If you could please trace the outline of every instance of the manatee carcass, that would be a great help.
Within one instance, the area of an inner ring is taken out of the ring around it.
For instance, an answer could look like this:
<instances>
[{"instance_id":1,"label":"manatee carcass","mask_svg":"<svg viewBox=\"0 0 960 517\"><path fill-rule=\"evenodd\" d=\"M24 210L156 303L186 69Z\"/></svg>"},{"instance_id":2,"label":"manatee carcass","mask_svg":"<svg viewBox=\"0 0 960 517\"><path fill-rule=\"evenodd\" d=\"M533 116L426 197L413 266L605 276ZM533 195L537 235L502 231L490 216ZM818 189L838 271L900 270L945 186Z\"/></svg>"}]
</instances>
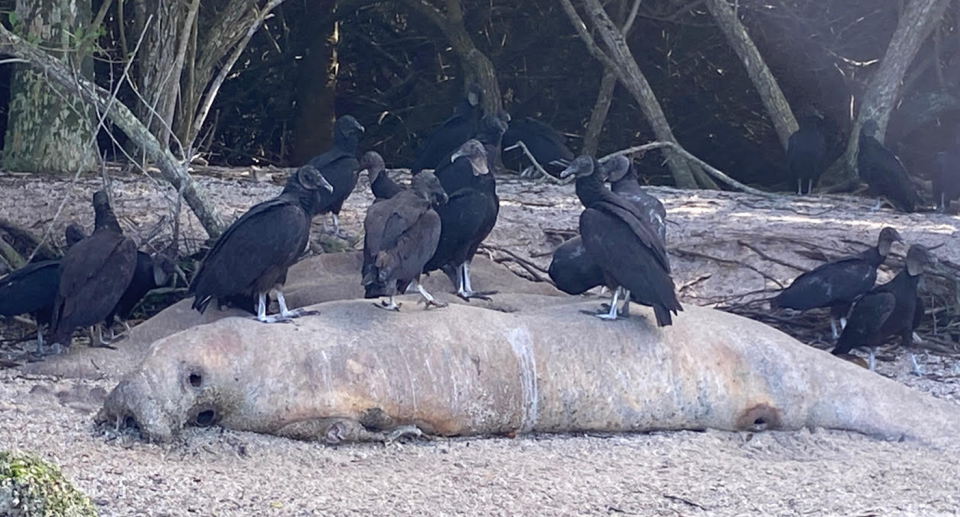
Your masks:
<instances>
[{"instance_id":1,"label":"manatee carcass","mask_svg":"<svg viewBox=\"0 0 960 517\"><path fill-rule=\"evenodd\" d=\"M738 430L824 428L854 431L887 439L914 439L930 443L950 438L960 426L960 409L802 344L775 329L738 316L688 305L672 327L657 328L647 307L627 320L607 322L580 313L594 304L572 303L512 314L456 304L444 309L385 313L364 300L321 303L321 314L286 325L263 325L250 318L231 317L181 332L155 342L138 368L124 377L108 398L97 420L120 426L136 426L148 440L170 441L183 427L217 425L232 429L332 442L379 439L396 429L415 428L429 435L456 436L524 433L631 432L658 430Z\"/></svg>"}]
</instances>

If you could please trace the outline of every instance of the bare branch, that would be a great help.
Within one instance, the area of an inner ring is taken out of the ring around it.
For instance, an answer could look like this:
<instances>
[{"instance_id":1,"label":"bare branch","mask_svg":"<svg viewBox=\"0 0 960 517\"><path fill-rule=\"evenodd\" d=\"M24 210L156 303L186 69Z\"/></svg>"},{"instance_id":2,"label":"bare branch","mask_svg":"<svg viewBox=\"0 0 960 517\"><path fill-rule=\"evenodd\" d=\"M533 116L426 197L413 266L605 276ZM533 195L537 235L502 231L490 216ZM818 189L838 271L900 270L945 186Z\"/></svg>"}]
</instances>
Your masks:
<instances>
[{"instance_id":1,"label":"bare branch","mask_svg":"<svg viewBox=\"0 0 960 517\"><path fill-rule=\"evenodd\" d=\"M188 151L185 159L189 160L192 155L195 141L207 117L221 86L254 35L260 28L273 9L282 4L286 0L270 0L252 22L243 38L235 47L233 52L221 68L218 74L210 85L207 93L203 100L196 117L189 138Z\"/></svg>"},{"instance_id":2,"label":"bare branch","mask_svg":"<svg viewBox=\"0 0 960 517\"><path fill-rule=\"evenodd\" d=\"M91 82L81 78L74 77L63 63L4 28L0 26L0 53L27 60L33 68L43 71L49 77L69 91L75 91L87 102L95 105L132 140L142 148L148 157L157 165L165 179L178 189L184 184L184 197L204 228L211 237L219 236L224 227L222 218L208 201L206 194L200 186L186 173L185 169L171 153L168 148L160 143L126 106L118 102L113 102L115 95Z\"/></svg>"}]
</instances>

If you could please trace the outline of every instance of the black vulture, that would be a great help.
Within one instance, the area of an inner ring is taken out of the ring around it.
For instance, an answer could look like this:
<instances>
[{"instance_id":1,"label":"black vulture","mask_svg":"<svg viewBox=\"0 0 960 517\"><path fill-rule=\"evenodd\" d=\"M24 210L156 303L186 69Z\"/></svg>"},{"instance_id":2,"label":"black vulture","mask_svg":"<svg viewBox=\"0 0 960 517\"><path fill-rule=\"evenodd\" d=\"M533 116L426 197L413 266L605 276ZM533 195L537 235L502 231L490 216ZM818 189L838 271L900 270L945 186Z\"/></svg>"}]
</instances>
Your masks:
<instances>
[{"instance_id":1,"label":"black vulture","mask_svg":"<svg viewBox=\"0 0 960 517\"><path fill-rule=\"evenodd\" d=\"M105 189L94 193L95 227L93 233L70 248L61 260L58 291L53 309L51 326L53 330L51 340L57 353L61 345L69 345L73 331L79 327L99 326L113 310L130 283L135 269L137 249L136 243L130 238L125 236L111 207ZM108 345L102 339L102 329L99 338L95 340L91 332L91 346Z\"/></svg>"},{"instance_id":2,"label":"black vulture","mask_svg":"<svg viewBox=\"0 0 960 517\"><path fill-rule=\"evenodd\" d=\"M399 304L394 301L394 296L405 291L411 281L423 297L427 306L442 307L446 305L438 302L420 285L419 278L427 261L433 256L440 238L441 220L434 208L446 203L447 197L438 179L430 172L422 172L413 177L411 188L402 190L392 197L373 204L368 209L364 222L365 235L362 274L362 284L365 289L365 298L389 297L389 303L383 302L374 305L389 310L399 310Z\"/></svg>"},{"instance_id":3,"label":"black vulture","mask_svg":"<svg viewBox=\"0 0 960 517\"><path fill-rule=\"evenodd\" d=\"M874 287L877 275L877 268L882 264L889 252L893 242L904 242L898 232L894 228L886 227L881 230L877 245L857 255L843 258L822 265L797 277L788 287L771 300L771 308L786 308L803 311L818 308L830 307L831 311L831 327L834 340L839 337L835 319L840 319L841 329L846 323L846 317L849 312L851 304Z\"/></svg>"},{"instance_id":4,"label":"black vulture","mask_svg":"<svg viewBox=\"0 0 960 517\"><path fill-rule=\"evenodd\" d=\"M374 202L392 198L405 189L393 181L389 176L386 170L384 162L380 154L374 151L369 151L362 156L359 165L359 169L367 171L370 182L371 191L375 198Z\"/></svg>"},{"instance_id":5,"label":"black vulture","mask_svg":"<svg viewBox=\"0 0 960 517\"><path fill-rule=\"evenodd\" d=\"M457 290L457 294L464 299L477 298L484 299L493 292L473 292L469 271L469 265L479 246L494 228L499 211L499 199L496 193L496 182L493 174L494 162L506 124L500 116L489 116L484 119L476 140L468 140L450 157L448 165L437 169L436 174L449 198L447 203L436 209L442 220L441 238L434 255L423 269L425 273L438 269L442 270L451 280Z\"/></svg>"},{"instance_id":6,"label":"black vulture","mask_svg":"<svg viewBox=\"0 0 960 517\"><path fill-rule=\"evenodd\" d=\"M504 165L514 170L523 170L522 164L528 158L518 143L522 141L527 150L543 168L546 172L556 177L568 166L575 156L566 144L564 136L551 126L534 118L526 117L525 119L511 123L509 128L503 136L503 147Z\"/></svg>"},{"instance_id":7,"label":"black vulture","mask_svg":"<svg viewBox=\"0 0 960 517\"><path fill-rule=\"evenodd\" d=\"M345 115L336 120L333 131L333 145L329 150L311 159L307 164L316 169L333 189L330 193L323 189L319 190L319 200L310 211L310 215L332 213L333 231L335 235L342 236L339 226L338 216L344 202L353 191L358 181L360 168L356 156L358 144L364 129L353 116Z\"/></svg>"},{"instance_id":8,"label":"black vulture","mask_svg":"<svg viewBox=\"0 0 960 517\"><path fill-rule=\"evenodd\" d=\"M875 348L892 336L899 336L903 347L911 347L917 321L918 300L917 289L920 277L926 268L935 264L936 260L924 246L914 244L908 250L905 268L896 275L891 281L877 287L861 298L854 306L850 316L849 323L844 329L832 353L836 355L849 354L853 348L868 348L870 353L869 365L871 370L875 370ZM919 366L912 351L909 358L916 374L920 374Z\"/></svg>"},{"instance_id":9,"label":"black vulture","mask_svg":"<svg viewBox=\"0 0 960 517\"><path fill-rule=\"evenodd\" d=\"M634 204L639 211L644 223L653 228L658 237L665 243L666 235L666 211L660 200L645 191L640 185L632 160L623 155L616 155L603 164L604 173L611 184L611 190L620 197Z\"/></svg>"},{"instance_id":10,"label":"black vulture","mask_svg":"<svg viewBox=\"0 0 960 517\"><path fill-rule=\"evenodd\" d=\"M566 293L573 295L579 295L590 289L604 284L603 272L586 249L580 236L576 236L563 243L554 250L548 272L551 279L557 288Z\"/></svg>"},{"instance_id":11,"label":"black vulture","mask_svg":"<svg viewBox=\"0 0 960 517\"><path fill-rule=\"evenodd\" d=\"M788 167L791 177L796 179L798 188L797 195L803 195L803 184L806 180L807 194L811 193L813 184L818 180L825 168L826 142L821 127L823 120L822 116L813 109L802 114L798 119L799 129L789 137L786 155Z\"/></svg>"},{"instance_id":12,"label":"black vulture","mask_svg":"<svg viewBox=\"0 0 960 517\"><path fill-rule=\"evenodd\" d=\"M922 200L913 185L905 168L898 158L879 141L874 136L878 130L878 124L873 119L868 119L863 125L860 132L857 165L860 178L868 184L873 192L887 199L899 210L906 212L913 212L922 204Z\"/></svg>"},{"instance_id":13,"label":"black vulture","mask_svg":"<svg viewBox=\"0 0 960 517\"><path fill-rule=\"evenodd\" d=\"M28 264L0 279L0 316L7 318L22 314L31 314L37 324L37 353L42 354L43 341L42 328L50 323L53 308L59 287L60 268L60 260L47 260ZM67 248L71 247L84 238L83 229L74 223L67 227L66 232Z\"/></svg>"},{"instance_id":14,"label":"black vulture","mask_svg":"<svg viewBox=\"0 0 960 517\"><path fill-rule=\"evenodd\" d=\"M424 169L435 169L442 164L444 158L454 151L462 144L474 136L483 113L481 105L482 97L482 90L476 83L469 85L467 93L464 99L454 110L454 114L441 125L430 137L411 169L412 174L416 174Z\"/></svg>"},{"instance_id":15,"label":"black vulture","mask_svg":"<svg viewBox=\"0 0 960 517\"><path fill-rule=\"evenodd\" d=\"M316 168L306 165L289 178L281 194L275 198L255 205L227 228L207 255L190 285L190 292L196 293L192 307L202 313L213 298L218 298L218 304L231 298L241 300L257 296L257 319L265 323L284 322L296 317L314 313L300 310L288 310L282 291L288 268L295 263L304 250L309 237L312 210L324 193L328 194L334 190ZM267 295L275 289L280 311L279 315L267 316Z\"/></svg>"},{"instance_id":16,"label":"black vulture","mask_svg":"<svg viewBox=\"0 0 960 517\"><path fill-rule=\"evenodd\" d=\"M562 178L576 175L576 192L585 208L580 217L580 234L587 252L591 255L603 272L605 284L615 292L609 313L597 315L604 319L617 320L617 301L621 287L627 300L653 307L658 327L672 324L671 314L683 310L676 296L674 283L670 275L670 265L663 242L651 227L644 223L642 216L634 205L607 189L600 178L602 166L592 157L580 156L561 174Z\"/></svg>"}]
</instances>

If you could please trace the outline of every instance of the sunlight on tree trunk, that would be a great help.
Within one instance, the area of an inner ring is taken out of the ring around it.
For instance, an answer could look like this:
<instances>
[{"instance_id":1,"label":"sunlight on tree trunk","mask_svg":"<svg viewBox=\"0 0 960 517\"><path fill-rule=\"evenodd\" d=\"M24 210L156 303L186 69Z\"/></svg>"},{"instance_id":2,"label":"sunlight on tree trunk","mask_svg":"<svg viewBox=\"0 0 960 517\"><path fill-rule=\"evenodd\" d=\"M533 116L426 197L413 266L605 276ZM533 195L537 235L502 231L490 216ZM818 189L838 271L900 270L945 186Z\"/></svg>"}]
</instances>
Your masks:
<instances>
[{"instance_id":1,"label":"sunlight on tree trunk","mask_svg":"<svg viewBox=\"0 0 960 517\"><path fill-rule=\"evenodd\" d=\"M945 11L950 4L950 0L913 0L907 4L889 44L879 67L869 81L865 94L861 102L858 116L843 156L830 166L821 180L820 184L840 188L855 184L858 178L856 163L860 128L864 121L871 119L875 120L879 126L878 138L882 141L892 112L900 98L904 76L924 42L943 17Z\"/></svg>"},{"instance_id":2,"label":"sunlight on tree trunk","mask_svg":"<svg viewBox=\"0 0 960 517\"><path fill-rule=\"evenodd\" d=\"M10 86L11 94L7 132L3 154L3 164L6 169L33 172L74 173L78 170L95 170L97 153L88 148L95 122L92 108L72 94L63 92L60 88L50 88L50 81L40 73L26 65L17 65ZM93 76L93 66L88 51L92 32L89 25L91 17L90 0L17 0L14 29L22 37L39 43L75 73L90 80Z\"/></svg>"}]
</instances>

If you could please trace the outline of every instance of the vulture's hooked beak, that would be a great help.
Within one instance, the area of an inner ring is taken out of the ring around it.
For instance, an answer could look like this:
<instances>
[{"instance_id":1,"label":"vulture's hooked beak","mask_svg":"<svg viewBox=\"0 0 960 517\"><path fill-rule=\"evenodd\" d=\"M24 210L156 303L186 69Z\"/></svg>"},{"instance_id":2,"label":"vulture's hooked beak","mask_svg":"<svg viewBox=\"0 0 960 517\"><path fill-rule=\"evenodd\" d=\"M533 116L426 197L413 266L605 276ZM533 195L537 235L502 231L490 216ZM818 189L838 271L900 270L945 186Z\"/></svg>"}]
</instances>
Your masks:
<instances>
[{"instance_id":1,"label":"vulture's hooked beak","mask_svg":"<svg viewBox=\"0 0 960 517\"><path fill-rule=\"evenodd\" d=\"M320 187L324 189L329 193L332 193L334 189L332 185L321 175L320 176Z\"/></svg>"},{"instance_id":2,"label":"vulture's hooked beak","mask_svg":"<svg viewBox=\"0 0 960 517\"><path fill-rule=\"evenodd\" d=\"M576 174L577 169L573 163L565 169L560 173L560 179L565 179Z\"/></svg>"}]
</instances>

